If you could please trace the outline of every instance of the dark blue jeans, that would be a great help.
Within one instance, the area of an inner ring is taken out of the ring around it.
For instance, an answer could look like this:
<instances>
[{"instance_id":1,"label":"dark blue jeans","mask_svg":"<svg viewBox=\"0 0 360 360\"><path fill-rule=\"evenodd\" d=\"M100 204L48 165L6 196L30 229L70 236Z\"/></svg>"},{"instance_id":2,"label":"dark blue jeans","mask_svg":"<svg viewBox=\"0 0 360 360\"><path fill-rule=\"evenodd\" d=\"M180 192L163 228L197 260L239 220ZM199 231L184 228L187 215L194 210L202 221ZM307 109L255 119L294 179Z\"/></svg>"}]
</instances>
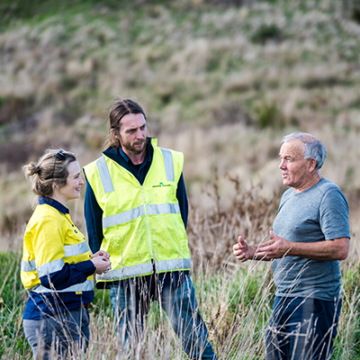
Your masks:
<instances>
[{"instance_id":1,"label":"dark blue jeans","mask_svg":"<svg viewBox=\"0 0 360 360\"><path fill-rule=\"evenodd\" d=\"M157 301L166 313L171 324L175 332L181 340L183 349L188 355L190 359L206 359L217 360L211 345L208 341L208 334L206 326L200 315L194 289L189 275L187 273L181 281L177 282L166 281L161 283L156 280L157 276L148 276L140 278L131 279L110 286L110 298L113 304L116 320L118 334L121 346L126 352L133 351L141 342L144 328L144 324L150 308L151 301Z\"/></svg>"},{"instance_id":2,"label":"dark blue jeans","mask_svg":"<svg viewBox=\"0 0 360 360\"><path fill-rule=\"evenodd\" d=\"M325 360L330 359L333 348L333 341L337 333L337 327L342 304L342 299L340 298L335 301L324 301L315 299L295 298L287 298L275 297L273 310L266 333L266 360L273 360L283 359L292 360Z\"/></svg>"},{"instance_id":3,"label":"dark blue jeans","mask_svg":"<svg viewBox=\"0 0 360 360\"><path fill-rule=\"evenodd\" d=\"M90 318L88 310L82 307L62 313L59 313L41 320L34 320L24 319L23 324L25 335L32 349L34 360L38 358L45 360L50 360L54 358L56 353L62 358L67 358L69 350L76 359L80 352L85 352L89 344L90 332L89 328Z\"/></svg>"}]
</instances>

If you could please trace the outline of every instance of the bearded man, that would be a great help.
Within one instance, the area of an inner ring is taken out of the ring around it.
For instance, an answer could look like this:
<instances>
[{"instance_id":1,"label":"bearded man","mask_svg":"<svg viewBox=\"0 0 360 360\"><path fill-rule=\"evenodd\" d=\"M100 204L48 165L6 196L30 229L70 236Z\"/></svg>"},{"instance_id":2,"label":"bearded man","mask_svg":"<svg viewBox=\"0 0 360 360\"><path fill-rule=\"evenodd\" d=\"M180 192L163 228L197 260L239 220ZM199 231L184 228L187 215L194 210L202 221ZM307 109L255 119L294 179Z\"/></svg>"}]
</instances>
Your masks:
<instances>
[{"instance_id":1,"label":"bearded man","mask_svg":"<svg viewBox=\"0 0 360 360\"><path fill-rule=\"evenodd\" d=\"M141 351L144 324L152 301L157 301L165 311L176 333L181 338L183 349L191 359L217 359L208 340L208 332L199 310L194 289L189 275L190 265L190 255L186 230L188 211L188 203L182 171L184 160L183 153L158 147L157 140L148 138L146 116L140 105L129 99L116 101L109 113L110 130L107 147L101 157L83 168L87 181L85 204L85 214L90 247L94 253L101 249L111 254L112 269L105 274L97 277L98 284L104 283L110 290L110 296L115 314L119 340L124 351Z\"/></svg>"}]
</instances>

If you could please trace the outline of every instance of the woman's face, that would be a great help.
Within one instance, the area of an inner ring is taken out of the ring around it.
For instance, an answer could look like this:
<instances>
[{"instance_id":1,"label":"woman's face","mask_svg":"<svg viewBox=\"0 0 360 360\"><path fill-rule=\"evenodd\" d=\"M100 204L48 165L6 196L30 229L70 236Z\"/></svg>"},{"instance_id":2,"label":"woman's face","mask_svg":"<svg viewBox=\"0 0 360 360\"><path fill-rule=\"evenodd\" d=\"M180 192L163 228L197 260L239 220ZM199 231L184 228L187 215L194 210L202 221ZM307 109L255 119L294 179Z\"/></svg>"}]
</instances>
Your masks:
<instances>
[{"instance_id":1,"label":"woman's face","mask_svg":"<svg viewBox=\"0 0 360 360\"><path fill-rule=\"evenodd\" d=\"M68 174L66 185L60 188L55 187L54 192L54 198L64 204L69 200L76 199L80 197L80 192L81 186L85 183L81 176L81 169L78 161L74 161L69 164L67 168Z\"/></svg>"}]
</instances>

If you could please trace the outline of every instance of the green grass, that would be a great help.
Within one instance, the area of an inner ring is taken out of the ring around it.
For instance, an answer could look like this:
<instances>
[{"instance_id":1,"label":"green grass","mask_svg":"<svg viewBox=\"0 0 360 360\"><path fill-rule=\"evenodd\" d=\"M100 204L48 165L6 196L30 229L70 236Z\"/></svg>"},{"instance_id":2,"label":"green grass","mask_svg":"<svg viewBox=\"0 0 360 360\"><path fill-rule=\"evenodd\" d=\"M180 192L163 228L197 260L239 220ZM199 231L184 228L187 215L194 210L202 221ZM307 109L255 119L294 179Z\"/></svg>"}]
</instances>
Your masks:
<instances>
[{"instance_id":1,"label":"green grass","mask_svg":"<svg viewBox=\"0 0 360 360\"><path fill-rule=\"evenodd\" d=\"M211 274L207 272L192 275L200 309L209 329L210 340L221 358L237 360L240 352L243 358L251 360L264 358L264 334L271 311L274 292L269 264L252 263L249 267L242 267L233 274L224 269ZM20 282L20 255L12 252L0 253L0 316L0 356L15 359L31 359L31 350L25 338L22 327L22 315L27 296ZM355 265L344 270L343 285L343 305L338 334L332 359L353 360L360 356L359 342L360 338L359 326L360 322L359 307L360 291L359 265ZM113 338L113 312L111 303L108 297L108 291L97 290L90 311L92 318L92 340L87 359L111 359L116 352L114 347L116 343L109 341L102 342L104 338ZM149 359L164 359L163 347L171 347L174 358L185 359L186 355L179 355L178 340L174 337L164 314L160 310L158 304L153 303L147 324L146 333L145 353L150 351L154 338L158 341L155 353L148 353Z\"/></svg>"},{"instance_id":2,"label":"green grass","mask_svg":"<svg viewBox=\"0 0 360 360\"><path fill-rule=\"evenodd\" d=\"M11 0L2 0L0 7L0 13L3 20L1 24L0 30L4 31L9 28L16 26L20 23L25 23L32 24L46 20L55 16L65 19L72 16L74 14L82 14L89 15L93 12L102 8L106 8L110 10L107 16L110 20L113 16L111 11L120 9L125 10L133 9L136 7L129 2L124 0L108 0L102 1L100 7L98 1L94 0L62 0L64 1L48 0L44 1L40 0L29 1L25 0L19 0L15 1ZM96 18L94 13L93 18L94 20Z\"/></svg>"},{"instance_id":3,"label":"green grass","mask_svg":"<svg viewBox=\"0 0 360 360\"><path fill-rule=\"evenodd\" d=\"M25 357L29 353L30 348L24 336L22 325L22 314L25 306L26 294L20 280L20 265L21 255L10 252L0 253L0 339L0 357L6 352L8 355L13 354L18 354Z\"/></svg>"}]
</instances>

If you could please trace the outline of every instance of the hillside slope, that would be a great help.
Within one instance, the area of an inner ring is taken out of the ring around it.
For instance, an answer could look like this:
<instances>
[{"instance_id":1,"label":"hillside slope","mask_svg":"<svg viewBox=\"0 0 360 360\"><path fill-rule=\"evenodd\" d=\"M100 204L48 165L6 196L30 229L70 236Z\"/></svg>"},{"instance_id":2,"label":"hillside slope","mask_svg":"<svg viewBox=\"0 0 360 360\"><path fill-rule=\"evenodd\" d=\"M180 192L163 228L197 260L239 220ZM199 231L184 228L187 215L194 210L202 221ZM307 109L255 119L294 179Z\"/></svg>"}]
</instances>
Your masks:
<instances>
[{"instance_id":1,"label":"hillside slope","mask_svg":"<svg viewBox=\"0 0 360 360\"><path fill-rule=\"evenodd\" d=\"M118 96L132 98L140 102L148 115L148 123L152 136L158 136L161 146L172 147L185 153L185 176L189 194L196 203L207 206L200 194L204 183L213 179L215 168L221 176L227 172L239 178L245 189L252 183L261 183L268 195L280 186L277 155L282 135L297 130L311 132L323 140L329 154L322 174L339 184L356 203L360 192L360 167L355 166L360 155L358 143L360 127L360 37L359 12L354 2L325 0L311 1L169 1L102 1L100 6L94 1L34 1L30 7L25 1L10 2L6 0L0 7L4 20L0 32L0 226L10 228L13 220L25 218L31 211L28 205L30 186L20 172L21 165L36 158L48 147L62 147L76 151L82 165L98 157L107 133L106 115L113 99ZM220 190L230 198L232 190L223 185ZM81 205L76 205L76 211L81 219Z\"/></svg>"}]
</instances>

